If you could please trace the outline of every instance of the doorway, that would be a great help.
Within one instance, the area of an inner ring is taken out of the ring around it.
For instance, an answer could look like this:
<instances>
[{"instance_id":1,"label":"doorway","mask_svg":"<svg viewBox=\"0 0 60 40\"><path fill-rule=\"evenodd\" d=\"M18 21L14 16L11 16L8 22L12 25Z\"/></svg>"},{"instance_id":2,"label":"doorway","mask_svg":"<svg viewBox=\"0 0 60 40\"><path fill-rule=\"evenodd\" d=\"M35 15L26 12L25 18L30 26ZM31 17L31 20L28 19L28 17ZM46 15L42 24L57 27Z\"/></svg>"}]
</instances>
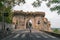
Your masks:
<instances>
[{"instance_id":1,"label":"doorway","mask_svg":"<svg viewBox=\"0 0 60 40\"><path fill-rule=\"evenodd\" d=\"M26 27L27 29L32 28L32 20L30 19L31 20L27 20L26 25Z\"/></svg>"}]
</instances>

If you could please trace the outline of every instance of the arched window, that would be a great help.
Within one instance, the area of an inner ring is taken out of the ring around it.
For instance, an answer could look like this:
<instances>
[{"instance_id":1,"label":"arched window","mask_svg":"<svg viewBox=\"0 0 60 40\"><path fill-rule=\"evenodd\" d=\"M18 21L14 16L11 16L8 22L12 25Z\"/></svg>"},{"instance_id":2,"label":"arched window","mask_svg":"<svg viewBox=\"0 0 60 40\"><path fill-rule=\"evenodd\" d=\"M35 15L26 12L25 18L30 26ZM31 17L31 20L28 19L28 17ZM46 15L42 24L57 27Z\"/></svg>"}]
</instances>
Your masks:
<instances>
[{"instance_id":1,"label":"arched window","mask_svg":"<svg viewBox=\"0 0 60 40\"><path fill-rule=\"evenodd\" d=\"M40 24L40 20L39 19L37 24Z\"/></svg>"}]
</instances>

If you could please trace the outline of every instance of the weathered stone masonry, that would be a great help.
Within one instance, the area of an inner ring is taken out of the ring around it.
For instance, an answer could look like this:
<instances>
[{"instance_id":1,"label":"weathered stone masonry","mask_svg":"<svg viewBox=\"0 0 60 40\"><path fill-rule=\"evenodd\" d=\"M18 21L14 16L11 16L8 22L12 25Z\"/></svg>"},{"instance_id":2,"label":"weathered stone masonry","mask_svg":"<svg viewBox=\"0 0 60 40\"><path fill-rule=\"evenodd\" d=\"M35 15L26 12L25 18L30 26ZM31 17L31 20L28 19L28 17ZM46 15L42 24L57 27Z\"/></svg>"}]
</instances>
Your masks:
<instances>
[{"instance_id":1,"label":"weathered stone masonry","mask_svg":"<svg viewBox=\"0 0 60 40\"><path fill-rule=\"evenodd\" d=\"M50 24L50 23L46 17L45 19L45 12L28 12L18 11L14 11L13 22L15 24L15 28L18 29L22 29L20 30L27 29L27 24L31 19L32 23L32 28L38 30L51 31Z\"/></svg>"}]
</instances>

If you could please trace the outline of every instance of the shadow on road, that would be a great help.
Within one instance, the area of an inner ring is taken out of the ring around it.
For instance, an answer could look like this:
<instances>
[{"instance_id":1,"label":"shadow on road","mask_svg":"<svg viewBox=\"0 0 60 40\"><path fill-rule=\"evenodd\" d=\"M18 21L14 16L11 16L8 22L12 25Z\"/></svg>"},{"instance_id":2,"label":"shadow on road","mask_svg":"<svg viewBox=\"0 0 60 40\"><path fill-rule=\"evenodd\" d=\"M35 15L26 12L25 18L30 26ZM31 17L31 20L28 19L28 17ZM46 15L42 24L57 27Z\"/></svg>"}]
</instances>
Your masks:
<instances>
[{"instance_id":1,"label":"shadow on road","mask_svg":"<svg viewBox=\"0 0 60 40\"><path fill-rule=\"evenodd\" d=\"M22 37L22 35L25 33L22 34L17 38L14 40L43 40L43 38L38 38L34 35L31 33L26 33L25 36Z\"/></svg>"},{"instance_id":2,"label":"shadow on road","mask_svg":"<svg viewBox=\"0 0 60 40\"><path fill-rule=\"evenodd\" d=\"M2 40L59 40L60 40L60 39L58 39L58 38L46 35L46 33L44 32L31 32L33 33L28 32L24 32L24 30L21 34L20 32L22 31L17 31L19 32L14 35L5 39Z\"/></svg>"}]
</instances>

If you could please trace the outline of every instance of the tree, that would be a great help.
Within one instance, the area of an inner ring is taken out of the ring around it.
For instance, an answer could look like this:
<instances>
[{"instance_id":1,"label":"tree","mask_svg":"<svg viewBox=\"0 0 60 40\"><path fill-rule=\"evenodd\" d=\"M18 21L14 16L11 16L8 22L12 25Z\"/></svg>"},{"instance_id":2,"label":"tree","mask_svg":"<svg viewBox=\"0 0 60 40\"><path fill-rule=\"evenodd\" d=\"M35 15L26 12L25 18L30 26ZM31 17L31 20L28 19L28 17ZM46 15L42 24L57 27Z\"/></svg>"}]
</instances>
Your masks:
<instances>
[{"instance_id":1,"label":"tree","mask_svg":"<svg viewBox=\"0 0 60 40\"><path fill-rule=\"evenodd\" d=\"M56 28L55 30L54 28L54 32L57 33L60 31Z\"/></svg>"},{"instance_id":2,"label":"tree","mask_svg":"<svg viewBox=\"0 0 60 40\"><path fill-rule=\"evenodd\" d=\"M18 5L22 2L24 5L25 1L25 0L0 0L0 21L2 21L3 22L2 26L3 25L2 29L4 30L5 29L4 24L4 22L8 23L11 23L12 21L12 14L14 13L11 12L12 10L11 11L12 7L16 6L14 5Z\"/></svg>"},{"instance_id":3,"label":"tree","mask_svg":"<svg viewBox=\"0 0 60 40\"><path fill-rule=\"evenodd\" d=\"M18 5L22 2L24 5L25 1L26 0L0 0L0 13L3 12L1 11L5 9L3 8L8 8L8 6L11 10L13 8L11 7L15 7L13 6ZM49 8L51 4L58 4L54 6L55 7L50 8L52 12L53 11L57 10L57 13L60 13L60 0L44 0L40 1L42 0L37 0L35 1L31 4L35 7L37 7L41 6L42 1L49 1L47 4L47 5Z\"/></svg>"},{"instance_id":4,"label":"tree","mask_svg":"<svg viewBox=\"0 0 60 40\"><path fill-rule=\"evenodd\" d=\"M19 5L22 2L24 4L25 3L25 0L0 0L0 21L2 21L3 18L3 15L5 19L7 19L6 15L8 14L9 17L10 18L10 15L12 16L11 14L12 14L11 11L12 11L12 9L15 5ZM6 14L6 13L8 13ZM5 16L4 15L5 15ZM1 19L2 18L2 19ZM7 22L7 21L6 22Z\"/></svg>"},{"instance_id":5,"label":"tree","mask_svg":"<svg viewBox=\"0 0 60 40\"><path fill-rule=\"evenodd\" d=\"M39 0L37 0L32 3L33 7L37 7L41 6L41 1Z\"/></svg>"},{"instance_id":6,"label":"tree","mask_svg":"<svg viewBox=\"0 0 60 40\"><path fill-rule=\"evenodd\" d=\"M55 6L51 7L50 10L53 11L57 11L58 14L60 14L60 0L51 0L46 4L51 4L49 5L55 4Z\"/></svg>"},{"instance_id":7,"label":"tree","mask_svg":"<svg viewBox=\"0 0 60 40\"><path fill-rule=\"evenodd\" d=\"M32 4L34 7L38 7L41 6L42 1L48 1L47 5L46 3L47 7L51 8L49 9L52 11L57 11L58 14L60 14L60 0L45 0L39 1L41 0L37 0ZM55 4L55 6L51 7L50 6L53 4Z\"/></svg>"}]
</instances>

